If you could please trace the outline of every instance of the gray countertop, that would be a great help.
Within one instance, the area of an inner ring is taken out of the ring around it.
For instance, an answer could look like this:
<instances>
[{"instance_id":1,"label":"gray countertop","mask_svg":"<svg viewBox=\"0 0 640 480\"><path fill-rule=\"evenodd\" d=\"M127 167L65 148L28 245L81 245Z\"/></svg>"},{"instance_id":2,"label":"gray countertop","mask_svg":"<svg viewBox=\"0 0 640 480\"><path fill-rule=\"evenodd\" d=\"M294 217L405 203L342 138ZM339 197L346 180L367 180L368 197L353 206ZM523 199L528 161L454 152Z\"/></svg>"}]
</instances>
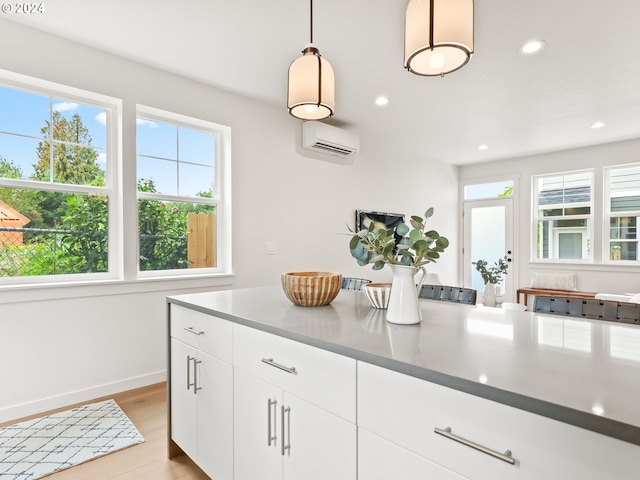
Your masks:
<instances>
[{"instance_id":1,"label":"gray countertop","mask_svg":"<svg viewBox=\"0 0 640 480\"><path fill-rule=\"evenodd\" d=\"M423 322L419 325L396 325L386 322L384 310L373 309L363 293L343 290L330 305L319 307L298 307L289 302L280 286L275 286L171 296L168 301L249 326L518 408L640 445L640 327L615 323L426 300L421 300Z\"/></svg>"}]
</instances>

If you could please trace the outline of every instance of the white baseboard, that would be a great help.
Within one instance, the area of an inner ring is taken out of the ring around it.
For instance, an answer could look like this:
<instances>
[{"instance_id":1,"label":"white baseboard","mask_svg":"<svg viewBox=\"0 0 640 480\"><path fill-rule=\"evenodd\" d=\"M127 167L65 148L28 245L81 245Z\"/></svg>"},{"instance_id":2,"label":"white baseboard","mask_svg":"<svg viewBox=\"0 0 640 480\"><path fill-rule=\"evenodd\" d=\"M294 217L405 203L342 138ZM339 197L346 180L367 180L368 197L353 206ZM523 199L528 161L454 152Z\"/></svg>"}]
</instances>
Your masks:
<instances>
[{"instance_id":1,"label":"white baseboard","mask_svg":"<svg viewBox=\"0 0 640 480\"><path fill-rule=\"evenodd\" d=\"M160 371L137 377L127 379L120 381L71 392L26 403L0 409L0 423L4 423L48 411L110 395L145 386L165 381L167 377L166 370Z\"/></svg>"}]
</instances>

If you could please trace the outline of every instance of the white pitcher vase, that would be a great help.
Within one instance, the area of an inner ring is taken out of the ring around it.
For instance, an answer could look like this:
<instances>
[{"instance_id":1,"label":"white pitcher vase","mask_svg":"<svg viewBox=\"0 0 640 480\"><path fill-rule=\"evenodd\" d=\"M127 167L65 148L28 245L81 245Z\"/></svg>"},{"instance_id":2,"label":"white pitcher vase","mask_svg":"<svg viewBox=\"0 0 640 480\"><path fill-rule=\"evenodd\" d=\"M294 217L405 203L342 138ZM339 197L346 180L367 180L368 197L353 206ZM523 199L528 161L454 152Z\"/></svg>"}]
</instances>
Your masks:
<instances>
[{"instance_id":1,"label":"white pitcher vase","mask_svg":"<svg viewBox=\"0 0 640 480\"><path fill-rule=\"evenodd\" d=\"M496 302L497 293L496 292L496 284L485 284L485 287L483 295L483 305L491 307L495 307L497 303Z\"/></svg>"},{"instance_id":2,"label":"white pitcher vase","mask_svg":"<svg viewBox=\"0 0 640 480\"><path fill-rule=\"evenodd\" d=\"M418 296L420 290L426 274L424 267L418 267L399 265L390 265L393 275L391 291L386 317L387 321L391 323L408 325L420 323L422 319ZM416 273L420 275L418 283L415 282Z\"/></svg>"}]
</instances>

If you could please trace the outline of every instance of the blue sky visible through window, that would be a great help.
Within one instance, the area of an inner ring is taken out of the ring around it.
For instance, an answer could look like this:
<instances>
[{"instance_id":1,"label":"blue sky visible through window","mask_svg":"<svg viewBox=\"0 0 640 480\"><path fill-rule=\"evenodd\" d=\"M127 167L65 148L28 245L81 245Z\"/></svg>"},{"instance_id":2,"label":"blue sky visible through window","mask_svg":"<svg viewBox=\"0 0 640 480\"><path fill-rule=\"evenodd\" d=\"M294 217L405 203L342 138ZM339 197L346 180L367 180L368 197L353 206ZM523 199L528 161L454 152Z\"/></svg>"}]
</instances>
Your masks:
<instances>
[{"instance_id":1,"label":"blue sky visible through window","mask_svg":"<svg viewBox=\"0 0 640 480\"><path fill-rule=\"evenodd\" d=\"M0 87L0 156L9 161L22 170L23 178L28 179L34 172L33 165L38 162L37 147L44 137L42 130L51 117L51 109L55 112L59 112L61 117L70 120L76 113L81 117L83 125L87 128L91 146L98 151L98 162L102 169L106 170L106 110L80 104L65 100L26 92L6 87Z\"/></svg>"},{"instance_id":2,"label":"blue sky visible through window","mask_svg":"<svg viewBox=\"0 0 640 480\"><path fill-rule=\"evenodd\" d=\"M154 179L158 193L172 195L195 196L200 192L208 192L213 190L215 137L210 133L149 120L139 119L137 127L138 178ZM90 145L98 151L98 165L106 171L106 149L107 145L106 110L73 102L65 99L32 93L0 86L0 156L20 168L24 179L29 179L34 172L34 166L38 161L37 149L44 136L41 130L50 119L51 111L59 113L61 117L70 120L75 114L79 115L91 139Z\"/></svg>"},{"instance_id":3,"label":"blue sky visible through window","mask_svg":"<svg viewBox=\"0 0 640 480\"><path fill-rule=\"evenodd\" d=\"M197 196L199 193L213 191L215 139L213 134L170 124L139 118L137 122L137 166L138 178L152 179L158 192L166 195Z\"/></svg>"}]
</instances>

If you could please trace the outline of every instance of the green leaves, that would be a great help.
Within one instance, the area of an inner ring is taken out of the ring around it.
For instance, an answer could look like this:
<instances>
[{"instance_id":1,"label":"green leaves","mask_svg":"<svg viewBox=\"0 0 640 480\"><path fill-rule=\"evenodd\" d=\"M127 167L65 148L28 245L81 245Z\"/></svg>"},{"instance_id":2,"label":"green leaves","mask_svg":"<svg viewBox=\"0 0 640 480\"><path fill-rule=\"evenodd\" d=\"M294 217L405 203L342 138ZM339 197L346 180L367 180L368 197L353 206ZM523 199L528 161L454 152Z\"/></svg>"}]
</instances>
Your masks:
<instances>
[{"instance_id":1,"label":"green leaves","mask_svg":"<svg viewBox=\"0 0 640 480\"><path fill-rule=\"evenodd\" d=\"M410 216L410 227L403 223L398 225L393 229L388 229L382 225L371 223L367 228L352 235L349 246L352 255L361 266L372 264L372 269L377 270L383 268L385 264L394 264L412 266L420 266L436 261L449 245L449 240L434 230L425 231L426 219L432 216L434 209L430 208L425 211L424 218L419 216Z\"/></svg>"},{"instance_id":2,"label":"green leaves","mask_svg":"<svg viewBox=\"0 0 640 480\"><path fill-rule=\"evenodd\" d=\"M507 271L509 264L507 260L507 256L498 260L498 262L494 262L494 267L488 267L488 263L486 260L480 259L472 263L481 275L485 284L499 284L502 280L502 276L507 273Z\"/></svg>"}]
</instances>

